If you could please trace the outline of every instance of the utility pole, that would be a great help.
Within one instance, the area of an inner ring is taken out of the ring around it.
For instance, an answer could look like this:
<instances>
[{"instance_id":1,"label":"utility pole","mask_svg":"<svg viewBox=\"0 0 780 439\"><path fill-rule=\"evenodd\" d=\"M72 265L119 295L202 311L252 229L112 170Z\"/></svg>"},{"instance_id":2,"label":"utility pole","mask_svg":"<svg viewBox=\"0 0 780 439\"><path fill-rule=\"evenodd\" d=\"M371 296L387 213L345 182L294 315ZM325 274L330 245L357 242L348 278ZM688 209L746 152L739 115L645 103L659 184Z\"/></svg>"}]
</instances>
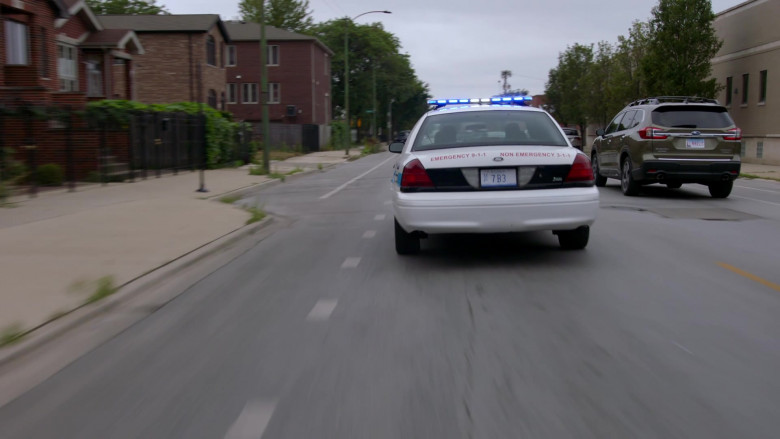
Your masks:
<instances>
[{"instance_id":1,"label":"utility pole","mask_svg":"<svg viewBox=\"0 0 780 439\"><path fill-rule=\"evenodd\" d=\"M261 91L260 95L262 112L263 159L263 168L266 174L270 173L270 156L269 152L270 146L270 138L269 115L268 104L269 98L268 94L267 61L267 45L265 29L265 0L260 0L260 37L261 81Z\"/></svg>"},{"instance_id":2,"label":"utility pole","mask_svg":"<svg viewBox=\"0 0 780 439\"><path fill-rule=\"evenodd\" d=\"M374 140L377 138L377 109L376 86L376 67L374 66L372 70L373 80L373 87L372 110L372 136Z\"/></svg>"}]
</instances>

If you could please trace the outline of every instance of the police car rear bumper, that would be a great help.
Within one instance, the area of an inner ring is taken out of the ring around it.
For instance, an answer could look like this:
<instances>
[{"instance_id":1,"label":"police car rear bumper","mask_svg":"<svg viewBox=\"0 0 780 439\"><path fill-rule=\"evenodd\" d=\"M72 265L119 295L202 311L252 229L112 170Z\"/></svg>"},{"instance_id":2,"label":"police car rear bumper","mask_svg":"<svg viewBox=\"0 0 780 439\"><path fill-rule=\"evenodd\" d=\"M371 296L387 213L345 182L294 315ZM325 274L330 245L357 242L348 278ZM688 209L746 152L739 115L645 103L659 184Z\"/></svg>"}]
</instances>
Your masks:
<instances>
[{"instance_id":1,"label":"police car rear bumper","mask_svg":"<svg viewBox=\"0 0 780 439\"><path fill-rule=\"evenodd\" d=\"M406 232L422 232L427 234L448 233L494 233L548 230L567 230L591 224L595 221L599 205L597 187L535 190L483 192L440 192L404 193L396 191L394 195L394 211L396 219Z\"/></svg>"}]
</instances>

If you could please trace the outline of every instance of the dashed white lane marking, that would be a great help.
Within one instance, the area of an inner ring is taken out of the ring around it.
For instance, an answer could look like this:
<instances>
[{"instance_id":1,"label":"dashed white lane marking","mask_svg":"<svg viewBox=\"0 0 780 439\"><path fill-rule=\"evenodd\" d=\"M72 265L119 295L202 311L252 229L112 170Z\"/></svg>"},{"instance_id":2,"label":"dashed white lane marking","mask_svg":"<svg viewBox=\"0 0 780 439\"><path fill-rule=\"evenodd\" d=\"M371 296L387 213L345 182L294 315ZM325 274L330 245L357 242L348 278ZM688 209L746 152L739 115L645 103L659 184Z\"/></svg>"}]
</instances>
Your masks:
<instances>
[{"instance_id":1,"label":"dashed white lane marking","mask_svg":"<svg viewBox=\"0 0 780 439\"><path fill-rule=\"evenodd\" d=\"M384 214L377 214L374 219L377 221L382 221L386 219L386 215Z\"/></svg>"},{"instance_id":2,"label":"dashed white lane marking","mask_svg":"<svg viewBox=\"0 0 780 439\"><path fill-rule=\"evenodd\" d=\"M343 263L342 262L341 268L356 268L359 264L362 258L358 257L347 257Z\"/></svg>"},{"instance_id":3,"label":"dashed white lane marking","mask_svg":"<svg viewBox=\"0 0 780 439\"><path fill-rule=\"evenodd\" d=\"M261 439L264 432L274 412L276 405L276 400L254 400L247 403L239 416L225 435L225 439Z\"/></svg>"},{"instance_id":4,"label":"dashed white lane marking","mask_svg":"<svg viewBox=\"0 0 780 439\"><path fill-rule=\"evenodd\" d=\"M363 234L363 238L366 239L370 239L375 237L377 232L373 230L368 230Z\"/></svg>"},{"instance_id":5,"label":"dashed white lane marking","mask_svg":"<svg viewBox=\"0 0 780 439\"><path fill-rule=\"evenodd\" d=\"M338 187L332 191L320 197L320 199L326 199L336 194L355 181L367 175L383 165L387 162L393 159L396 159L397 157L392 156L360 175L350 180Z\"/></svg>"},{"instance_id":6,"label":"dashed white lane marking","mask_svg":"<svg viewBox=\"0 0 780 439\"><path fill-rule=\"evenodd\" d=\"M320 299L315 305L306 318L307 321L323 321L328 320L333 311L337 305L338 300L332 299Z\"/></svg>"},{"instance_id":7,"label":"dashed white lane marking","mask_svg":"<svg viewBox=\"0 0 780 439\"><path fill-rule=\"evenodd\" d=\"M685 347L678 343L674 341L671 341L672 344L691 355L694 355L694 353Z\"/></svg>"}]
</instances>

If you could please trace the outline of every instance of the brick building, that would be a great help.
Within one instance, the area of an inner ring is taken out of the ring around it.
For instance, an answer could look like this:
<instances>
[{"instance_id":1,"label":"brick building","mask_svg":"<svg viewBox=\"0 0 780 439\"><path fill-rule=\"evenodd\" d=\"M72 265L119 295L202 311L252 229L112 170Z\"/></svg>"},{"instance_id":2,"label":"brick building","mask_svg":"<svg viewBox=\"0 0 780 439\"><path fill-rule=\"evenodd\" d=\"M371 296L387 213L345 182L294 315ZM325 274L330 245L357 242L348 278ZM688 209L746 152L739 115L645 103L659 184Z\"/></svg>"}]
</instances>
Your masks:
<instances>
[{"instance_id":1,"label":"brick building","mask_svg":"<svg viewBox=\"0 0 780 439\"><path fill-rule=\"evenodd\" d=\"M225 46L230 40L220 16L212 14L198 15L104 15L97 17L105 29L132 29L137 35L146 52L136 58L134 73L136 84L135 100L145 103L205 102L215 108L225 109Z\"/></svg>"},{"instance_id":2,"label":"brick building","mask_svg":"<svg viewBox=\"0 0 780 439\"><path fill-rule=\"evenodd\" d=\"M87 101L133 95L132 61L135 55L144 52L134 32L126 29L105 30L83 0L0 0L0 147L6 160L5 150L10 148L11 159L24 160L31 170L38 164L53 163L63 166L70 178L83 178L98 167L101 140L99 134L75 113L84 109ZM127 152L127 134L111 133L109 141L115 148L114 154L121 159ZM59 116L52 116L53 108L70 114L71 128L66 129Z\"/></svg>"},{"instance_id":3,"label":"brick building","mask_svg":"<svg viewBox=\"0 0 780 439\"><path fill-rule=\"evenodd\" d=\"M331 79L330 62L333 52L315 37L291 32L266 25L269 117L273 132L297 132L294 126L307 127L317 126L319 147L328 142L331 117ZM262 111L260 87L261 82L260 47L260 26L255 23L233 22L224 23L232 42L226 49L227 91L227 108L237 119L257 124L262 121ZM286 144L302 142L298 140L286 140ZM293 125L286 128L279 125Z\"/></svg>"}]
</instances>

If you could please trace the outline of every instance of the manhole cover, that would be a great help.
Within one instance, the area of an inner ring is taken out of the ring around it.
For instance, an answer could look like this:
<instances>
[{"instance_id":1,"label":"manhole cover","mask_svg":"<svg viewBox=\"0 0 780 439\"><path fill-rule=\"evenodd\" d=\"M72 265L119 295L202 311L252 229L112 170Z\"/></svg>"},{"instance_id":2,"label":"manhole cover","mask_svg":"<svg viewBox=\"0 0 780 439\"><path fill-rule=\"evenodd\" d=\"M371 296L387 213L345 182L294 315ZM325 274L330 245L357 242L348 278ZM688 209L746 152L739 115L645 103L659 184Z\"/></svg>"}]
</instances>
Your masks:
<instances>
[{"instance_id":1,"label":"manhole cover","mask_svg":"<svg viewBox=\"0 0 780 439\"><path fill-rule=\"evenodd\" d=\"M652 208L651 211L666 218L679 219L695 219L715 221L738 221L754 219L759 219L757 216L734 210L722 208Z\"/></svg>"}]
</instances>

